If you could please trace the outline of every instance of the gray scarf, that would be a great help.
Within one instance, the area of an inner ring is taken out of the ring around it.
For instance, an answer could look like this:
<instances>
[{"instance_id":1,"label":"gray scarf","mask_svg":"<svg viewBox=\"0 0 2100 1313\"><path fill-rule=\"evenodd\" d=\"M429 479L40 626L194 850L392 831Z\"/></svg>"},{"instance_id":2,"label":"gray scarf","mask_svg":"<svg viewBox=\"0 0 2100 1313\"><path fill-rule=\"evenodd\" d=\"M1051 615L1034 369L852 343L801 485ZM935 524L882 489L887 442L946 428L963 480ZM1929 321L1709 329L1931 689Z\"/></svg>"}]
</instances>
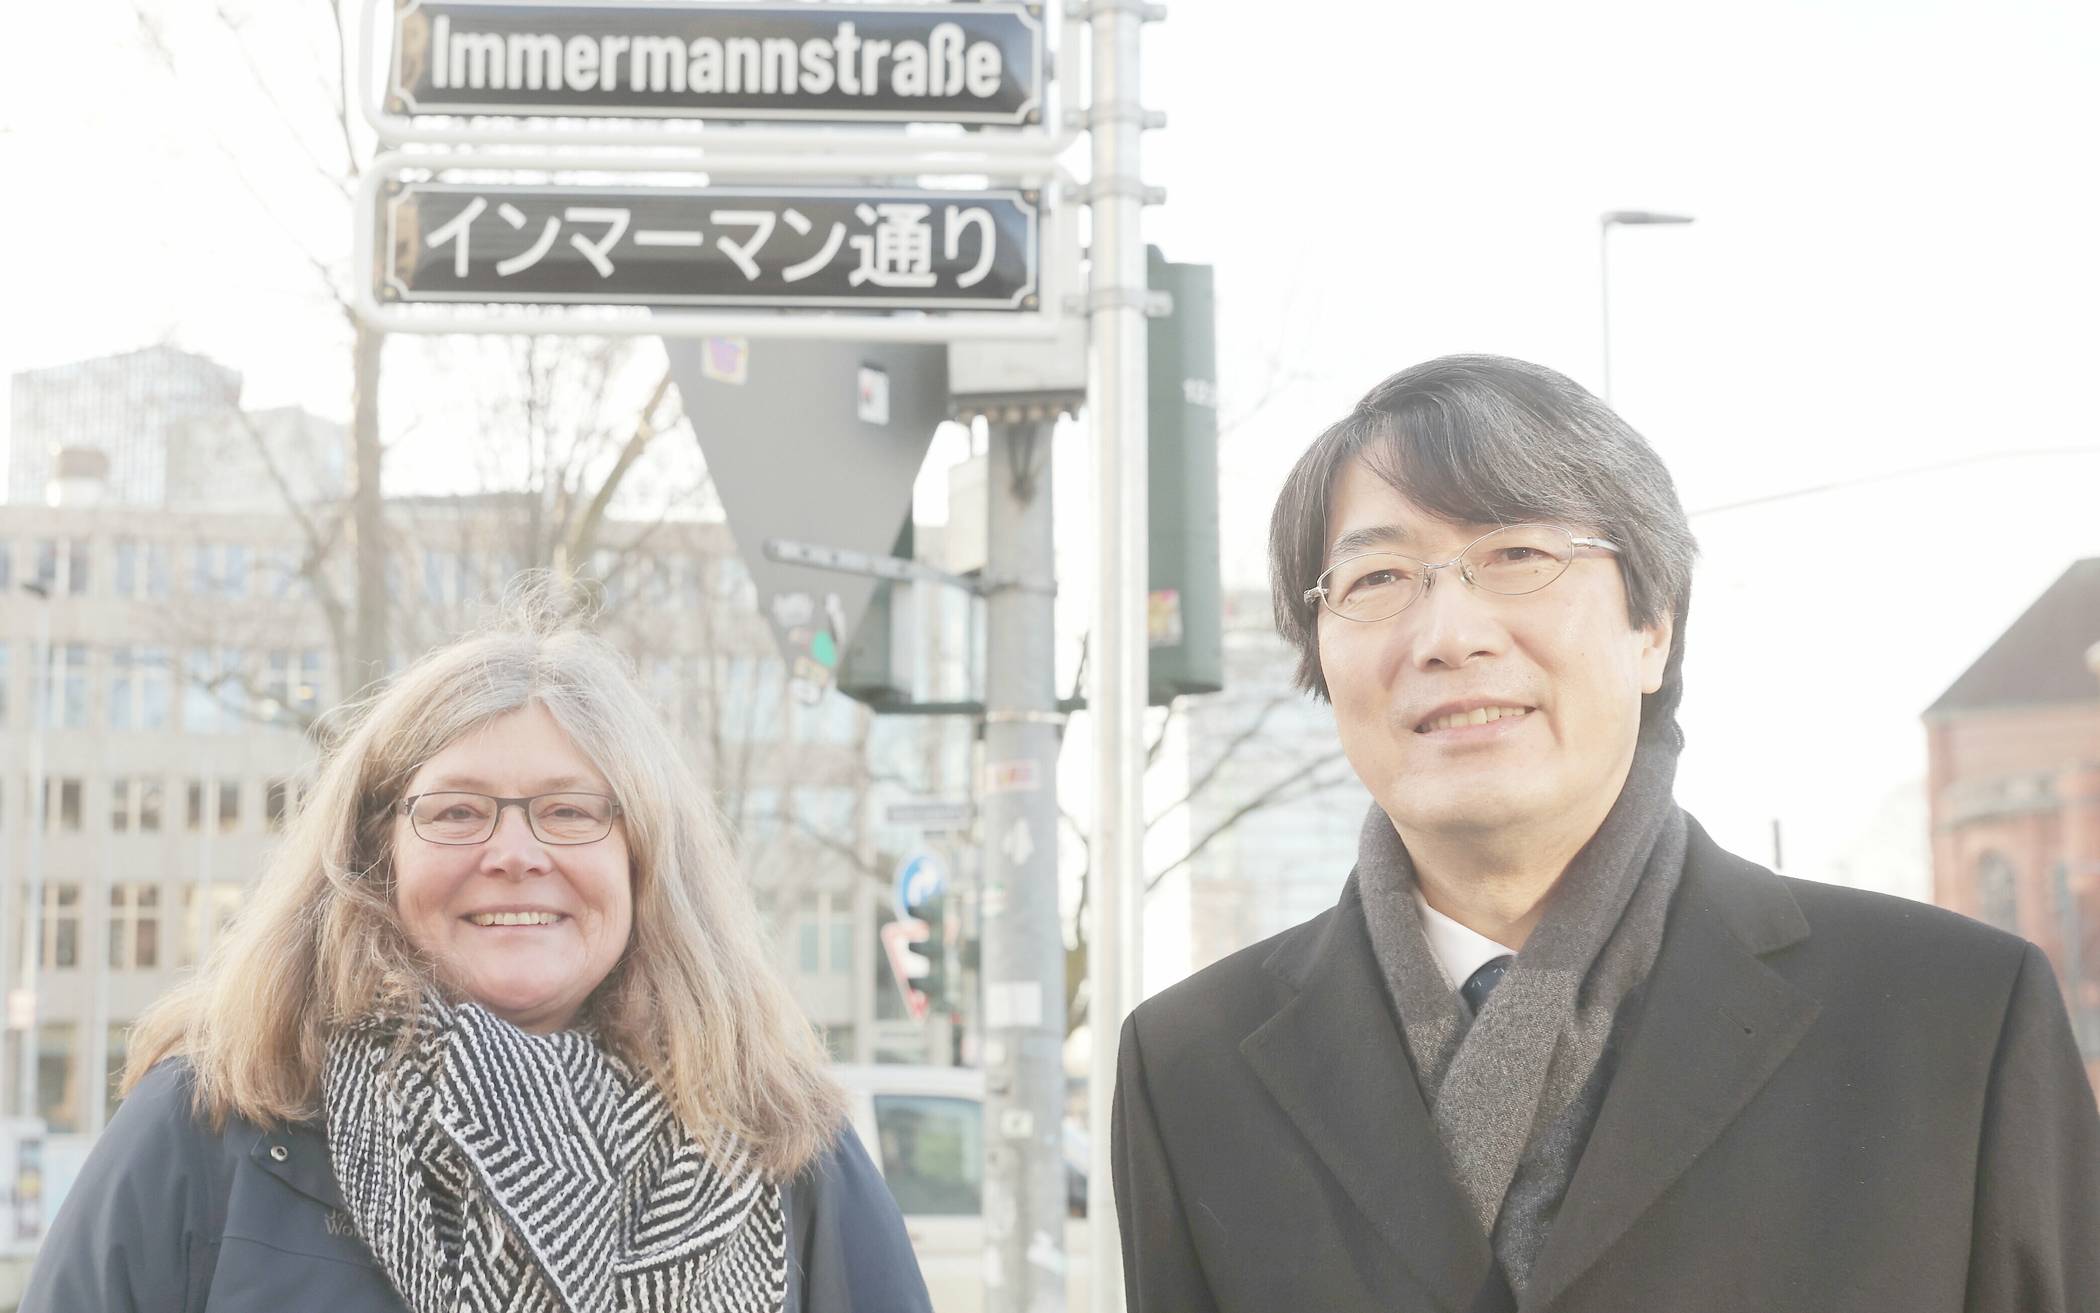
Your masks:
<instances>
[{"instance_id":1,"label":"gray scarf","mask_svg":"<svg viewBox=\"0 0 2100 1313\"><path fill-rule=\"evenodd\" d=\"M711 1156L689 1138L654 1084L578 1030L539 1036L517 1029L470 1002L452 1008L432 998L415 1020L374 1019L339 1034L331 1045L324 1090L332 1164L357 1232L412 1313L777 1313L785 1299L786 1245L781 1193L733 1141Z\"/></svg>"},{"instance_id":2,"label":"gray scarf","mask_svg":"<svg viewBox=\"0 0 2100 1313\"><path fill-rule=\"evenodd\" d=\"M1615 1063L1610 1044L1616 1016L1645 979L1659 952L1667 906L1683 869L1686 823L1671 794L1678 754L1673 745L1642 741L1623 790L1604 822L1548 894L1537 926L1476 1019L1447 984L1430 950L1415 901L1416 878L1407 852L1386 813L1374 804L1363 828L1356 871L1372 945L1398 1013L1422 1092L1450 1158L1457 1183L1490 1241L1513 1291L1521 1295L1593 1125Z\"/></svg>"}]
</instances>

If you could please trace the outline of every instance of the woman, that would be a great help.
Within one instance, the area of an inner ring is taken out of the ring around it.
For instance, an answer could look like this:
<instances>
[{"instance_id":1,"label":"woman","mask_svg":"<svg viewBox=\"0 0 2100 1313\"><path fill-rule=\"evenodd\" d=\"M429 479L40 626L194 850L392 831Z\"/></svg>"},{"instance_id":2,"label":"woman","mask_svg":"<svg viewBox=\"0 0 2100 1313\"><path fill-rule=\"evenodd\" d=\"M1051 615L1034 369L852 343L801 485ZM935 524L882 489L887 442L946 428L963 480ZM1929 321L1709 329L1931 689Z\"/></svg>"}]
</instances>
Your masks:
<instances>
[{"instance_id":1,"label":"woman","mask_svg":"<svg viewBox=\"0 0 2100 1313\"><path fill-rule=\"evenodd\" d=\"M523 1310L550 1313L674 1310L926 1310L926 1294L895 1206L851 1131L815 1038L767 961L752 910L705 798L611 647L527 616L517 627L469 639L427 656L369 703L325 759L315 788L246 908L199 975L156 1005L134 1030L127 1100L89 1157L36 1261L23 1312L211 1309L210 1313Z\"/></svg>"}]
</instances>

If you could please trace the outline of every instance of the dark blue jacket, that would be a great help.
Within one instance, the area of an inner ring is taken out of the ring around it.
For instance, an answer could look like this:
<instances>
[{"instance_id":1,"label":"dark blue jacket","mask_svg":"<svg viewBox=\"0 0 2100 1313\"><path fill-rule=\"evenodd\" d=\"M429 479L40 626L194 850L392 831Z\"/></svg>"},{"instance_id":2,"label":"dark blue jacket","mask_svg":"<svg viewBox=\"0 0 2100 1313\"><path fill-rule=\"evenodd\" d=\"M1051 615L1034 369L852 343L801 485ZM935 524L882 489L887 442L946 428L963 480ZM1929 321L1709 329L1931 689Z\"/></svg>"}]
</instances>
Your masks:
<instances>
[{"instance_id":1,"label":"dark blue jacket","mask_svg":"<svg viewBox=\"0 0 2100 1313\"><path fill-rule=\"evenodd\" d=\"M285 1313L289 1310L325 1310L329 1313L401 1313L404 1307L363 1243L351 1232L323 1133L310 1125L272 1132L235 1118L218 1134L192 1116L188 1066L175 1060L160 1064L141 1081L90 1153L36 1259L20 1313ZM785 1189L789 1256L786 1313L930 1313L927 1293L895 1203L852 1130L842 1128L832 1148Z\"/></svg>"}]
</instances>

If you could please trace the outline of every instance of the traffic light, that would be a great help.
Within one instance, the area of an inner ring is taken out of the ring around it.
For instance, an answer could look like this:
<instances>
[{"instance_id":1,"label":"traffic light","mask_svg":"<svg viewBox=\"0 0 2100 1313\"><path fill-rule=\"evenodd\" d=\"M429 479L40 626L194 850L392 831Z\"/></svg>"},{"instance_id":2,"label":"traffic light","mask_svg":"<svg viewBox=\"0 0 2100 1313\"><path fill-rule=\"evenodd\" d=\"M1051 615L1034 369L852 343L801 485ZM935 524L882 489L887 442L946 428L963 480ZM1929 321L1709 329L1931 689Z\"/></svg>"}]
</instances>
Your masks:
<instances>
[{"instance_id":1,"label":"traffic light","mask_svg":"<svg viewBox=\"0 0 2100 1313\"><path fill-rule=\"evenodd\" d=\"M948 941L947 896L938 896L914 909L913 915L927 925L929 933L926 939L915 947L917 952L924 956L929 964L925 974L914 981L914 985L927 997L929 1007L935 1014L953 1011L953 1003L949 995L952 946Z\"/></svg>"},{"instance_id":2,"label":"traffic light","mask_svg":"<svg viewBox=\"0 0 2100 1313\"><path fill-rule=\"evenodd\" d=\"M1223 687L1217 450L1217 405L1214 272L1210 265L1168 262L1157 248L1148 248L1148 286L1169 294L1173 311L1148 322L1148 582L1149 702L1162 706L1182 695L1215 692ZM908 610L895 603L893 583L878 586L839 666L837 689L879 711L911 711L913 651ZM913 556L912 525L906 519L893 555Z\"/></svg>"},{"instance_id":3,"label":"traffic light","mask_svg":"<svg viewBox=\"0 0 2100 1313\"><path fill-rule=\"evenodd\" d=\"M840 661L836 678L838 691L879 711L911 702L913 687L911 632L908 617L894 596L900 584L884 579L878 583ZM910 560L914 553L913 523L907 513L891 555Z\"/></svg>"},{"instance_id":4,"label":"traffic light","mask_svg":"<svg viewBox=\"0 0 2100 1313\"><path fill-rule=\"evenodd\" d=\"M1214 282L1212 265L1168 262L1156 247L1147 247L1148 287L1170 294L1173 311L1148 323L1149 702L1163 706L1179 695L1220 691L1223 685L1217 448L1218 443Z\"/></svg>"}]
</instances>

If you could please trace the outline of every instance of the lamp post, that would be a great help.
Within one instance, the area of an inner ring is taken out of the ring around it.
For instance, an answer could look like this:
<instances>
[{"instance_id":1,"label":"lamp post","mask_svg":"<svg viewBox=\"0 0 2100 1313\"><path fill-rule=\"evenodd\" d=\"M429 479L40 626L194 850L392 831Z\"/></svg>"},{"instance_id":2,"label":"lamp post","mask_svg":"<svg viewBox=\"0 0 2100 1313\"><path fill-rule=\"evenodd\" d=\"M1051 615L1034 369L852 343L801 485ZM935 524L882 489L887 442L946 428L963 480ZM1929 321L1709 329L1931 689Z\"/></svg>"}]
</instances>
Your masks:
<instances>
[{"instance_id":1,"label":"lamp post","mask_svg":"<svg viewBox=\"0 0 2100 1313\"><path fill-rule=\"evenodd\" d=\"M1614 226L1684 225L1693 222L1692 216L1648 211L1616 210L1604 212L1600 217L1600 282L1602 377L1602 398L1608 405L1611 400L1611 348L1609 270L1609 233Z\"/></svg>"}]
</instances>

